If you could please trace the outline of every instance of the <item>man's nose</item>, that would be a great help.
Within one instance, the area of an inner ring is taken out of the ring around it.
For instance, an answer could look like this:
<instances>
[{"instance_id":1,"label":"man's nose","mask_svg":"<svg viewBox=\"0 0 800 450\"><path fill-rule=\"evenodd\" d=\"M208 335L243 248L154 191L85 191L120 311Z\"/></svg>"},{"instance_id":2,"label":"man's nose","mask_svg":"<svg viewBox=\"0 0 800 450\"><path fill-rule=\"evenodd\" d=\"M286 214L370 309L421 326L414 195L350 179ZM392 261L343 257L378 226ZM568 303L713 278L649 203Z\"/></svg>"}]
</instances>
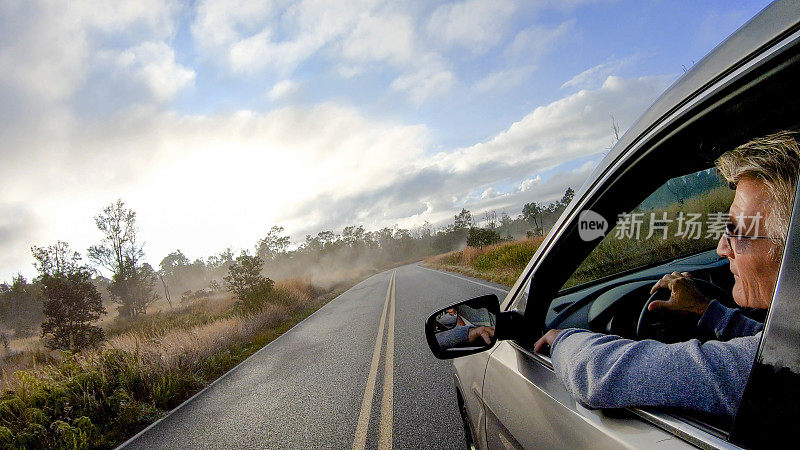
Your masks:
<instances>
[{"instance_id":1,"label":"man's nose","mask_svg":"<svg viewBox=\"0 0 800 450\"><path fill-rule=\"evenodd\" d=\"M734 253L732 248L728 245L728 241L725 235L721 235L716 249L716 253L720 256L730 258L734 258Z\"/></svg>"}]
</instances>

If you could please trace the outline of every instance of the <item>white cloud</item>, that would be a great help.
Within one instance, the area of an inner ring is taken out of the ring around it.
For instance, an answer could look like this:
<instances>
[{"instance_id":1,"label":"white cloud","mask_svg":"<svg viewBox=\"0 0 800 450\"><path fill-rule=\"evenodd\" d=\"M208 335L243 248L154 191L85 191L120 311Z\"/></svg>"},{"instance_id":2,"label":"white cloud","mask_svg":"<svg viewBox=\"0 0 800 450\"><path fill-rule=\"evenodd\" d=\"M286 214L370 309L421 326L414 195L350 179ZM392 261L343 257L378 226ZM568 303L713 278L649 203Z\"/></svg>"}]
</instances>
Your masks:
<instances>
[{"instance_id":1,"label":"white cloud","mask_svg":"<svg viewBox=\"0 0 800 450\"><path fill-rule=\"evenodd\" d=\"M164 42L145 42L122 52L117 55L117 65L143 83L151 93L154 99L159 102L166 102L170 100L182 89L192 84L195 77L194 71L176 63L174 51Z\"/></svg>"},{"instance_id":2,"label":"white cloud","mask_svg":"<svg viewBox=\"0 0 800 450\"><path fill-rule=\"evenodd\" d=\"M205 57L211 61L220 61L231 71L247 74L253 74L267 71L286 77L291 76L299 65L316 55L331 63L334 72L345 78L358 76L371 69L387 68L396 75L389 88L408 92L409 101L416 105L448 92L455 79L443 57L431 51L417 38L414 21L407 11L401 10L402 5L380 0L366 0L346 2L305 0L288 5L262 6L231 4L218 0L207 0L198 4L196 18L192 26L192 33Z\"/></svg>"},{"instance_id":3,"label":"white cloud","mask_svg":"<svg viewBox=\"0 0 800 450\"><path fill-rule=\"evenodd\" d=\"M415 52L414 45L414 28L410 17L405 14L391 14L375 15L363 14L353 32L344 37L342 44L342 57L352 61L386 61L398 65L405 64L413 58Z\"/></svg>"},{"instance_id":4,"label":"white cloud","mask_svg":"<svg viewBox=\"0 0 800 450\"><path fill-rule=\"evenodd\" d=\"M275 101L283 99L292 95L298 91L300 87L300 83L287 79L279 82L274 85L269 91L268 96L270 100Z\"/></svg>"},{"instance_id":5,"label":"white cloud","mask_svg":"<svg viewBox=\"0 0 800 450\"><path fill-rule=\"evenodd\" d=\"M562 85L561 88L577 88L579 89L594 88L600 85L608 76L617 75L620 70L631 63L633 58L626 58L608 61L590 68L573 77Z\"/></svg>"},{"instance_id":6,"label":"white cloud","mask_svg":"<svg viewBox=\"0 0 800 450\"><path fill-rule=\"evenodd\" d=\"M127 35L148 36L162 39L174 32L173 19L177 9L175 2L161 2L155 0L142 2L86 1L71 2L68 8L61 4L44 2L4 2L0 8L0 21L5 29L3 34L9 38L0 42L0 82L26 94L30 94L40 101L61 101L66 99L82 85L90 68L87 61L92 51L98 47L96 36L113 33L118 40L124 40Z\"/></svg>"},{"instance_id":7,"label":"white cloud","mask_svg":"<svg viewBox=\"0 0 800 450\"><path fill-rule=\"evenodd\" d=\"M526 66L493 72L484 77L473 85L474 89L480 92L485 92L497 89L509 89L515 87L521 83L532 74L536 67L532 65L526 65Z\"/></svg>"},{"instance_id":8,"label":"white cloud","mask_svg":"<svg viewBox=\"0 0 800 450\"><path fill-rule=\"evenodd\" d=\"M533 186L541 181L541 176L537 175L536 177L525 179L527 180L522 181L518 188L518 191L522 192L529 191Z\"/></svg>"},{"instance_id":9,"label":"white cloud","mask_svg":"<svg viewBox=\"0 0 800 450\"><path fill-rule=\"evenodd\" d=\"M241 39L243 35L254 34L260 30L263 22L270 17L274 12L273 2L244 0L201 0L196 5L196 17L190 29L195 40L203 50L213 53L226 51L228 47Z\"/></svg>"},{"instance_id":10,"label":"white cloud","mask_svg":"<svg viewBox=\"0 0 800 450\"><path fill-rule=\"evenodd\" d=\"M529 63L537 61L543 55L549 51L553 51L554 44L569 34L574 28L576 20L572 19L561 23L557 27L539 26L533 26L520 31L506 49L505 54L511 58L523 60Z\"/></svg>"},{"instance_id":11,"label":"white cloud","mask_svg":"<svg viewBox=\"0 0 800 450\"><path fill-rule=\"evenodd\" d=\"M517 3L512 0L467 0L459 2L440 5L432 14L427 24L427 32L432 40L441 42L445 46L460 46L468 49L476 53L482 52L496 45L502 38L506 30L507 23L517 9Z\"/></svg>"},{"instance_id":12,"label":"white cloud","mask_svg":"<svg viewBox=\"0 0 800 450\"><path fill-rule=\"evenodd\" d=\"M590 91L584 90L547 105L538 108L489 141L438 156L438 165L457 171L472 171L491 160L508 167L519 166L532 166L541 171L554 167L564 161L597 153L603 151L611 132L608 115L612 113L619 123L630 124L655 98L666 87L667 79L663 77L628 79L609 77L600 89Z\"/></svg>"},{"instance_id":13,"label":"white cloud","mask_svg":"<svg viewBox=\"0 0 800 450\"><path fill-rule=\"evenodd\" d=\"M395 90L404 91L408 92L410 101L415 104L419 105L430 99L446 94L450 89L454 83L455 77L452 73L439 58L431 53L424 58L415 71L401 75L392 82L390 87Z\"/></svg>"},{"instance_id":14,"label":"white cloud","mask_svg":"<svg viewBox=\"0 0 800 450\"><path fill-rule=\"evenodd\" d=\"M370 13L381 3L373 0L350 1L346 2L306 0L292 3L280 2L273 4L265 2L207 0L197 5L197 16L191 28L192 34L209 61L222 61L234 71L245 73L253 73L268 70L287 75L292 73L296 67L327 45L340 41L356 31L371 41L359 43L363 47L350 50L363 56L385 58L387 52L397 51L397 48L381 48L380 35L376 35L371 29L382 24L398 25L403 19L398 16L388 17Z\"/></svg>"},{"instance_id":15,"label":"white cloud","mask_svg":"<svg viewBox=\"0 0 800 450\"><path fill-rule=\"evenodd\" d=\"M560 198L567 186L577 190L589 174L606 148L612 133L608 117L612 111L622 124L631 124L667 85L667 77L625 79L610 77L599 89L582 91L536 109L487 142L418 159L406 159L394 169L401 176L382 188L360 190L346 197L333 198L327 195L321 195L286 212L285 218L303 216L305 211L315 210L314 224L300 224L300 234L321 229L338 229L341 225L358 221L369 229L404 222L407 211L417 211L414 216L417 221L427 220L435 224L452 221L453 211L465 207L479 214L486 210L508 211L512 213L529 201L547 202ZM497 195L497 185L510 185L519 188L502 195ZM564 165L588 157L588 161L573 169L559 168Z\"/></svg>"}]
</instances>

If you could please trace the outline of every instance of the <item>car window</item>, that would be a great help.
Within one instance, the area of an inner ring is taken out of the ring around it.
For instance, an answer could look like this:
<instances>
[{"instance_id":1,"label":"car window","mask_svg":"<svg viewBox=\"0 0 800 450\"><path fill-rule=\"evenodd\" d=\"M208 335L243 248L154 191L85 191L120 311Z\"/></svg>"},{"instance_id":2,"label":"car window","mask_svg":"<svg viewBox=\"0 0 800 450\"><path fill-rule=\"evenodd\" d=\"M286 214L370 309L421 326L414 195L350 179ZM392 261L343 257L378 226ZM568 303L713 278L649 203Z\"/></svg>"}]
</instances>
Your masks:
<instances>
[{"instance_id":1,"label":"car window","mask_svg":"<svg viewBox=\"0 0 800 450\"><path fill-rule=\"evenodd\" d=\"M531 277L528 277L524 284L522 290L521 288L516 297L513 301L510 309L515 309L519 311L525 311L529 295Z\"/></svg>"},{"instance_id":2,"label":"car window","mask_svg":"<svg viewBox=\"0 0 800 450\"><path fill-rule=\"evenodd\" d=\"M727 213L735 192L723 181L714 168L709 168L670 179L655 190L643 201L631 211L619 211L615 226L606 232L602 240L573 273L560 290L589 283L630 270L652 265L683 256L715 248L724 230L728 217ZM602 218L593 218L590 212L585 221L581 219L582 239L600 238Z\"/></svg>"}]
</instances>

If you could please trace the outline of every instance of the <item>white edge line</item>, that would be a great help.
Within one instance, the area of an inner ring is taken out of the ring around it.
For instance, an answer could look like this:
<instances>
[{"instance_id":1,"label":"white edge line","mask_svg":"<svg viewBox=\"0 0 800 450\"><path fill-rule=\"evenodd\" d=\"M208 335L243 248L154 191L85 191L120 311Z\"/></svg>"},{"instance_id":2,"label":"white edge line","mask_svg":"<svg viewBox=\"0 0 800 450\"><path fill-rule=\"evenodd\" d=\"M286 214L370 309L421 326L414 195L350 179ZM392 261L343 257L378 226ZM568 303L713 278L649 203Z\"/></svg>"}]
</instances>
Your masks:
<instances>
[{"instance_id":1,"label":"white edge line","mask_svg":"<svg viewBox=\"0 0 800 450\"><path fill-rule=\"evenodd\" d=\"M509 290L500 288L486 284L474 281L467 278L463 277L447 272L439 270L432 269L418 265L420 268L434 272L446 275L476 284L482 286L506 293L510 292Z\"/></svg>"},{"instance_id":2,"label":"white edge line","mask_svg":"<svg viewBox=\"0 0 800 450\"><path fill-rule=\"evenodd\" d=\"M154 427L193 400L222 380L250 359L254 357L271 345L287 334L300 324L309 319L319 312L332 302L359 285L378 275L393 269L375 274L358 283L325 304L307 317L290 328L276 338L266 344L255 352L220 376L205 387L177 406L163 416L115 448L122 449Z\"/></svg>"}]
</instances>

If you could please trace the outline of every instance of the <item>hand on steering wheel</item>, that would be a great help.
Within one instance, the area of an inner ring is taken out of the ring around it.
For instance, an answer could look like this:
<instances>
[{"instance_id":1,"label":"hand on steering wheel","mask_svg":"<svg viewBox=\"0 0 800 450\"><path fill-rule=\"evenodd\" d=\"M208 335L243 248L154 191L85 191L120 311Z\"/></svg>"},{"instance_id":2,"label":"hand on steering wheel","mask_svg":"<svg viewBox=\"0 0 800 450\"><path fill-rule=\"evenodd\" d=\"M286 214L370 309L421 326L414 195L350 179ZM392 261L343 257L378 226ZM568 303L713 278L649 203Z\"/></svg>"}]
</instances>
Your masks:
<instances>
[{"instance_id":1,"label":"hand on steering wheel","mask_svg":"<svg viewBox=\"0 0 800 450\"><path fill-rule=\"evenodd\" d=\"M643 339L653 337L664 338L668 337L666 331L667 325L663 320L659 320L660 312L677 312L695 322L708 306L711 298L722 298L730 295L710 282L698 279L694 279L686 272L680 273L675 272L666 275L653 286L650 296L643 306L636 327L636 339Z\"/></svg>"},{"instance_id":2,"label":"hand on steering wheel","mask_svg":"<svg viewBox=\"0 0 800 450\"><path fill-rule=\"evenodd\" d=\"M688 272L674 272L667 274L652 286L650 293L655 294L660 288L667 288L671 293L666 300L656 300L655 296L651 296L651 301L648 307L650 311L664 311L701 316L708 307L710 300L702 293L700 288Z\"/></svg>"}]
</instances>

